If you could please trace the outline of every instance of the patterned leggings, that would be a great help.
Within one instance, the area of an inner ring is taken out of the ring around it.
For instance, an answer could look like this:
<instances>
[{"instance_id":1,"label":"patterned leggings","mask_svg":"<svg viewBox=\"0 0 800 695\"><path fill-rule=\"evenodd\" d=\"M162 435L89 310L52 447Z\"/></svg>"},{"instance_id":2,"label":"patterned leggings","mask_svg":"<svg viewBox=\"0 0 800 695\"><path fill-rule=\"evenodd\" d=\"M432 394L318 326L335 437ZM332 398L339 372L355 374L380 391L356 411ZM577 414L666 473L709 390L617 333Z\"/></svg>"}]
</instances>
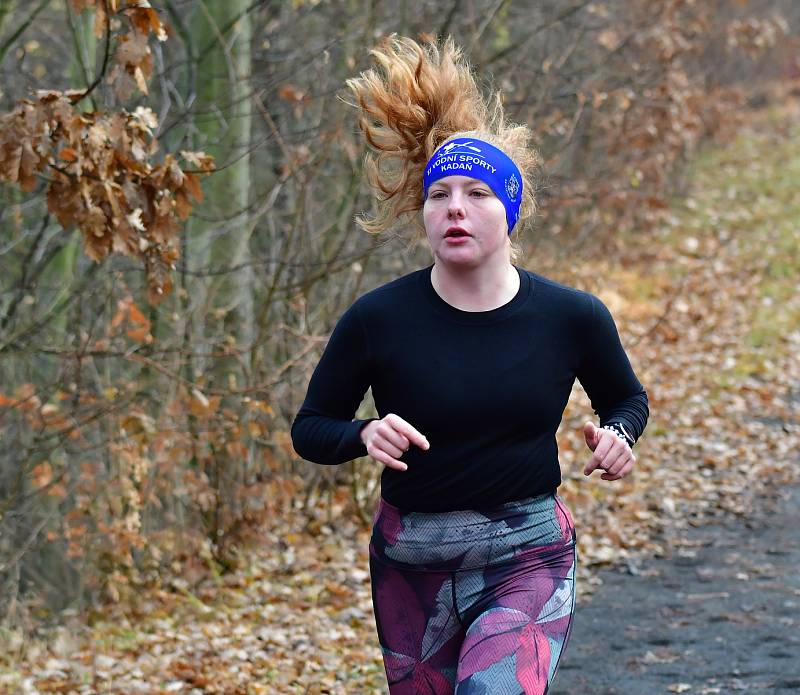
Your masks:
<instances>
[{"instance_id":1,"label":"patterned leggings","mask_svg":"<svg viewBox=\"0 0 800 695\"><path fill-rule=\"evenodd\" d=\"M544 695L550 687L570 632L575 604L576 534L571 514L559 495L552 493L519 500L488 509L430 513L403 511L380 498L369 547L372 595L377 631L391 695L500 694Z\"/></svg>"}]
</instances>

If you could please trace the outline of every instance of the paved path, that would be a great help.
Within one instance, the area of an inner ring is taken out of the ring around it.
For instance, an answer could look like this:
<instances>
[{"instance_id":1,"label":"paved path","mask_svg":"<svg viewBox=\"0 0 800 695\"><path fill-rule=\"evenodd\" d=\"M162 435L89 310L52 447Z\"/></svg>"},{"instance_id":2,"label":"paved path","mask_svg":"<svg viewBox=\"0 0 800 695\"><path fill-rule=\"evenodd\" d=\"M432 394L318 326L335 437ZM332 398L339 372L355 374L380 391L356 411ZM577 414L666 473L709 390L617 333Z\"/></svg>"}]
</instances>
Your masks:
<instances>
[{"instance_id":1,"label":"paved path","mask_svg":"<svg viewBox=\"0 0 800 695\"><path fill-rule=\"evenodd\" d=\"M571 638L550 695L653 695L661 693L684 693L696 695L750 692L779 695L800 694L800 486L782 489L762 501L759 513L749 520L728 519L689 529L669 545L664 558L650 559L634 570L638 575L622 570L600 572L603 582L589 602L578 606Z\"/></svg>"}]
</instances>

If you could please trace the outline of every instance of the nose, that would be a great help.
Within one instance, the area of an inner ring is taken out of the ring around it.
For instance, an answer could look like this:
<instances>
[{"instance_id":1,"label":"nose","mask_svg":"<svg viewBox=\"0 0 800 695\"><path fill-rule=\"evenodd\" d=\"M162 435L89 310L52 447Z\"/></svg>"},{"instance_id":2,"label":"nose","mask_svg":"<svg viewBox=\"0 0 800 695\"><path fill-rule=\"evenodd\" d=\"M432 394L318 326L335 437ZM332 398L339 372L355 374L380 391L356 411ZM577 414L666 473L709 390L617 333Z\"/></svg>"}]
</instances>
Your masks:
<instances>
[{"instance_id":1,"label":"nose","mask_svg":"<svg viewBox=\"0 0 800 695\"><path fill-rule=\"evenodd\" d=\"M451 192L450 200L448 206L448 218L464 217L464 208L462 196L456 189Z\"/></svg>"}]
</instances>

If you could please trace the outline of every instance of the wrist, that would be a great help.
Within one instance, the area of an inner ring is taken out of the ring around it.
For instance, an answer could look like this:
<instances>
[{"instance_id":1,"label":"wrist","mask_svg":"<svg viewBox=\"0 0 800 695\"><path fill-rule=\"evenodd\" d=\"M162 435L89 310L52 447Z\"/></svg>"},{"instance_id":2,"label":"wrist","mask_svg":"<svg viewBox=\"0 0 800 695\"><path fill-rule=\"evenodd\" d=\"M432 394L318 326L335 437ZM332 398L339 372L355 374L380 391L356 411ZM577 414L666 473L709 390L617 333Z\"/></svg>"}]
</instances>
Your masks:
<instances>
[{"instance_id":1,"label":"wrist","mask_svg":"<svg viewBox=\"0 0 800 695\"><path fill-rule=\"evenodd\" d=\"M369 419L364 422L360 428L358 433L360 441L364 444L366 444L365 437L366 439L366 432L368 428L376 419L372 418L374 419Z\"/></svg>"},{"instance_id":2,"label":"wrist","mask_svg":"<svg viewBox=\"0 0 800 695\"><path fill-rule=\"evenodd\" d=\"M626 430L622 423L614 422L602 426L601 429L605 429L613 433L630 447L634 446L635 441L631 435Z\"/></svg>"}]
</instances>

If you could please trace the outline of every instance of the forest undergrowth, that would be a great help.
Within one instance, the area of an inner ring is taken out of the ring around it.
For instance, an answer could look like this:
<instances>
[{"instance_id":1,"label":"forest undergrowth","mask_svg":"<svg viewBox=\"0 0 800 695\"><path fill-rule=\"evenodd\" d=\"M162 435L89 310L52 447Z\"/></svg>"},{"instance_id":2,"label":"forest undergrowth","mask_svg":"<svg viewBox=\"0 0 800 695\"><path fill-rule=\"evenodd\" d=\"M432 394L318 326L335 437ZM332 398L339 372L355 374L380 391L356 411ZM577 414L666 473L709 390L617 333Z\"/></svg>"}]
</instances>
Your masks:
<instances>
[{"instance_id":1,"label":"forest undergrowth","mask_svg":"<svg viewBox=\"0 0 800 695\"><path fill-rule=\"evenodd\" d=\"M599 567L622 564L634 568L640 558L663 554L665 544L687 527L720 515L747 516L767 489L797 482L800 433L800 233L800 105L796 100L754 113L734 141L705 147L689 166L686 195L674 201L662 226L653 234L614 238L612 249L588 240L585 251L546 276L594 292L610 307L637 375L648 390L651 414L647 429L635 448L637 464L634 474L615 484L583 476L582 467L590 455L583 442L582 423L593 414L587 397L576 382L558 437L564 483L559 491L574 512L579 542L578 603L592 599ZM329 508L321 500L317 511L275 519L248 553L242 569L197 583L186 575L172 578L169 589L138 596L136 603L98 608L86 615L65 614L62 625L31 636L9 628L0 631L0 693L216 693L256 695L262 693L384 693L385 680L371 606L367 550L370 533L354 512L350 488L334 490ZM535 257L524 265L538 271Z\"/></svg>"}]
</instances>

